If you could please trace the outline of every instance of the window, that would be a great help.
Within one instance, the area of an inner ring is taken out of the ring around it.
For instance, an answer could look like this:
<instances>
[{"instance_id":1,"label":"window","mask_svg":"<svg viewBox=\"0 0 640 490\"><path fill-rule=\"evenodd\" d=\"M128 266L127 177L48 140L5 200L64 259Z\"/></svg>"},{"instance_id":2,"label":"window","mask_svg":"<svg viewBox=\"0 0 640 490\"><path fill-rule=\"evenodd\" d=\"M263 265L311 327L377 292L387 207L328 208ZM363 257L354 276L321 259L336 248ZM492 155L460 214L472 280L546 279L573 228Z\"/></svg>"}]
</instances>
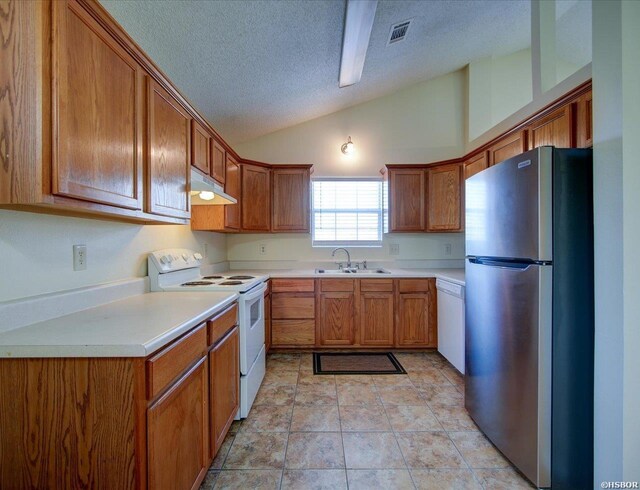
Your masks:
<instances>
[{"instance_id":1,"label":"window","mask_svg":"<svg viewBox=\"0 0 640 490\"><path fill-rule=\"evenodd\" d=\"M382 246L382 236L386 226L385 183L379 179L367 178L354 179L321 178L313 180L312 189L313 193L312 234L313 246Z\"/></svg>"}]
</instances>

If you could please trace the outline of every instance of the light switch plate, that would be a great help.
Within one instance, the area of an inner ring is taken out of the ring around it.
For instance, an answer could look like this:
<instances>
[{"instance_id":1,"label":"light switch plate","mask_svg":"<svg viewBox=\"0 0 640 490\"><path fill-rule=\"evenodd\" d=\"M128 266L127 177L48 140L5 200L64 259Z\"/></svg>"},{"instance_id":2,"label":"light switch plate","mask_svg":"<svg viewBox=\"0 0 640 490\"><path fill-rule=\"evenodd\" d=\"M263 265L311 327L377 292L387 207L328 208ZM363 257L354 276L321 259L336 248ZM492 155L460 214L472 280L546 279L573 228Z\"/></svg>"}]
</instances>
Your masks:
<instances>
[{"instance_id":1,"label":"light switch plate","mask_svg":"<svg viewBox=\"0 0 640 490\"><path fill-rule=\"evenodd\" d=\"M400 253L400 248L399 244L395 243L396 244L393 243L389 245L389 254L392 255L399 255Z\"/></svg>"},{"instance_id":2,"label":"light switch plate","mask_svg":"<svg viewBox=\"0 0 640 490\"><path fill-rule=\"evenodd\" d=\"M450 256L452 255L452 244L450 243L446 243L445 246L445 255Z\"/></svg>"}]
</instances>

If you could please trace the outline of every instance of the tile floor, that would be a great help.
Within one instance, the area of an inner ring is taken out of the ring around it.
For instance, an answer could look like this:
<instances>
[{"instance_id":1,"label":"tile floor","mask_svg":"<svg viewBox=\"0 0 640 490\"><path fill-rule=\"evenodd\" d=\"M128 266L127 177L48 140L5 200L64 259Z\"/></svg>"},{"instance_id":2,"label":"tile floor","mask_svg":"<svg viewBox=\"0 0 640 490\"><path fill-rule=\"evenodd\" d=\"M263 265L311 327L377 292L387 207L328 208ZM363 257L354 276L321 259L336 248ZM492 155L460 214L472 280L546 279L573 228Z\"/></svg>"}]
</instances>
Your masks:
<instances>
[{"instance_id":1,"label":"tile floor","mask_svg":"<svg viewBox=\"0 0 640 490\"><path fill-rule=\"evenodd\" d=\"M268 356L266 376L248 419L235 423L211 467L201 489L424 489L529 489L534 488L520 476L482 434L463 408L463 377L437 352L395 354L409 375L351 376L313 376L311 353L273 354Z\"/></svg>"}]
</instances>

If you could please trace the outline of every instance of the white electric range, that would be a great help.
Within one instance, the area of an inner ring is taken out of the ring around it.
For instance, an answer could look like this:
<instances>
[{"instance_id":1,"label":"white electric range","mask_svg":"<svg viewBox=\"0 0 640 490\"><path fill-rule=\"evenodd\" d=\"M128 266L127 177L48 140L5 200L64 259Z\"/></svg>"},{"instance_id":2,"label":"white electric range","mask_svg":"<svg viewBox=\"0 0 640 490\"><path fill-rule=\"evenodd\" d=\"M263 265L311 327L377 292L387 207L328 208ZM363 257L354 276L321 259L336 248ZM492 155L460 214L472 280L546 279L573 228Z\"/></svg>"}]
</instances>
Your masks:
<instances>
[{"instance_id":1,"label":"white electric range","mask_svg":"<svg viewBox=\"0 0 640 490\"><path fill-rule=\"evenodd\" d=\"M264 293L266 289L267 276L259 276L220 274L201 275L200 266L203 258L200 253L186 249L165 249L150 253L148 260L148 265L151 291L179 292L226 291L239 293L238 306L238 319L240 343L240 408L237 418L245 418L248 414L264 377L266 369L264 306Z\"/></svg>"}]
</instances>

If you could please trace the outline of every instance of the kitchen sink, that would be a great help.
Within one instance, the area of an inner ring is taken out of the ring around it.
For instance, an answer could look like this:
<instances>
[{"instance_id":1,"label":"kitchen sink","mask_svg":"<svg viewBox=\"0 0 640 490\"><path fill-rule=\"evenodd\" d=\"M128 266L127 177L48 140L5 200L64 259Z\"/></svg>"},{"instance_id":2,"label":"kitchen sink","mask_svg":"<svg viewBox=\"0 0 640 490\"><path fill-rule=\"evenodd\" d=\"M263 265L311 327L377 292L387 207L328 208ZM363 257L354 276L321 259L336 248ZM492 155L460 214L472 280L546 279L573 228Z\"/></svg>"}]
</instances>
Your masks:
<instances>
[{"instance_id":1,"label":"kitchen sink","mask_svg":"<svg viewBox=\"0 0 640 490\"><path fill-rule=\"evenodd\" d=\"M390 271L381 268L377 269L353 269L316 269L314 272L324 274L344 274L367 275L386 274L390 274Z\"/></svg>"}]
</instances>

